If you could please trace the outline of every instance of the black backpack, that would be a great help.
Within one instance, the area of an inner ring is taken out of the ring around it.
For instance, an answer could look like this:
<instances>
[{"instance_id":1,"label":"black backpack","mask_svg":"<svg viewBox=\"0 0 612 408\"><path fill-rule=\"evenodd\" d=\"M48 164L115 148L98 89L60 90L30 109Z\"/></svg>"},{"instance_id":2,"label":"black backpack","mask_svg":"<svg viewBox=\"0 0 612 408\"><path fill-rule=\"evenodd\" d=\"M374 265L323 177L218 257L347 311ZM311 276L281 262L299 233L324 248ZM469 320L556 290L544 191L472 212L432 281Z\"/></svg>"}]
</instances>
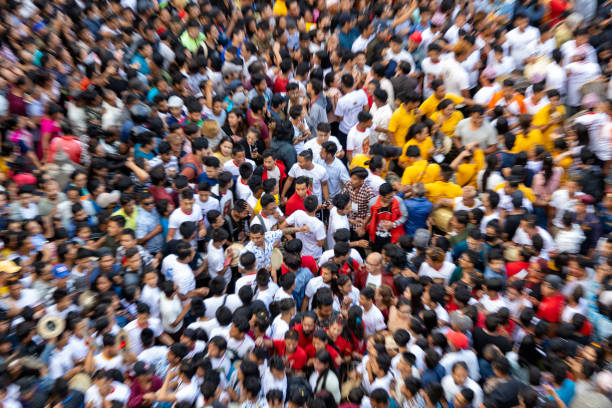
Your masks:
<instances>
[{"instance_id":1,"label":"black backpack","mask_svg":"<svg viewBox=\"0 0 612 408\"><path fill-rule=\"evenodd\" d=\"M601 168L598 166L591 166L588 168L584 169L580 177L579 183L583 192L592 196L595 200L597 202L601 201L603 197L603 193L605 185L604 181L604 177Z\"/></svg>"}]
</instances>

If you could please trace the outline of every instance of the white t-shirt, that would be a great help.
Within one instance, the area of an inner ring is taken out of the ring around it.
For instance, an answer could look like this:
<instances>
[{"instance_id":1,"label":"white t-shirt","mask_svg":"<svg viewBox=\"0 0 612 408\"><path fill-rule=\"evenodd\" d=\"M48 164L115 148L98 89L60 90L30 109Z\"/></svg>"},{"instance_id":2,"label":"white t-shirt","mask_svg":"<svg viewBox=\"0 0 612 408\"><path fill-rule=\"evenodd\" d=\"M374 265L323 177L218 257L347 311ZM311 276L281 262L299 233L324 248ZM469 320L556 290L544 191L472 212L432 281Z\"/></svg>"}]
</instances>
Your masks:
<instances>
[{"instance_id":1,"label":"white t-shirt","mask_svg":"<svg viewBox=\"0 0 612 408\"><path fill-rule=\"evenodd\" d=\"M347 151L352 153L354 155L363 153L363 147L362 145L364 140L369 137L371 132L371 128L367 128L361 132L356 124L349 131L347 137Z\"/></svg>"},{"instance_id":2,"label":"white t-shirt","mask_svg":"<svg viewBox=\"0 0 612 408\"><path fill-rule=\"evenodd\" d=\"M251 227L254 225L258 224L262 224L262 219L266 232L272 230L274 226L278 224L278 219L272 216L265 216L261 211L257 216L253 217L253 218L250 225Z\"/></svg>"},{"instance_id":3,"label":"white t-shirt","mask_svg":"<svg viewBox=\"0 0 612 408\"><path fill-rule=\"evenodd\" d=\"M308 178L312 187L312 192L318 199L321 205L323 197L321 183L328 180L328 175L324 167L318 164L313 163L313 168L309 170L301 168L297 162L291 168L288 175L294 179L296 179L301 176L304 176Z\"/></svg>"},{"instance_id":4,"label":"white t-shirt","mask_svg":"<svg viewBox=\"0 0 612 408\"><path fill-rule=\"evenodd\" d=\"M208 271L211 278L217 277L224 267L225 255L223 247L216 248L213 243L212 239L208 242L207 249ZM228 268L223 275L226 285L230 283L231 277L231 270Z\"/></svg>"},{"instance_id":5,"label":"white t-shirt","mask_svg":"<svg viewBox=\"0 0 612 408\"><path fill-rule=\"evenodd\" d=\"M440 73L441 74L448 93L452 93L458 95L462 95L462 90L469 90L469 76L465 68L452 57L450 57L441 62L442 66Z\"/></svg>"},{"instance_id":6,"label":"white t-shirt","mask_svg":"<svg viewBox=\"0 0 612 408\"><path fill-rule=\"evenodd\" d=\"M189 384L180 383L175 393L176 398L176 402L186 402L192 405L196 400L199 394L199 390L195 381L190 381Z\"/></svg>"},{"instance_id":7,"label":"white t-shirt","mask_svg":"<svg viewBox=\"0 0 612 408\"><path fill-rule=\"evenodd\" d=\"M368 174L369 174L365 181L377 194L379 191L380 186L386 182L383 178L373 173L368 169Z\"/></svg>"},{"instance_id":8,"label":"white t-shirt","mask_svg":"<svg viewBox=\"0 0 612 408\"><path fill-rule=\"evenodd\" d=\"M480 300L481 304L487 312L496 313L500 309L507 306L507 302L504 297L500 296L496 299L491 299L488 294L484 294Z\"/></svg>"},{"instance_id":9,"label":"white t-shirt","mask_svg":"<svg viewBox=\"0 0 612 408\"><path fill-rule=\"evenodd\" d=\"M175 333L179 331L182 327L183 323L182 321L177 325L173 327L171 324L179 317L183 310L183 306L179 296L175 296L169 300L165 295L160 296L160 300L161 320L162 326L166 332L171 333Z\"/></svg>"},{"instance_id":10,"label":"white t-shirt","mask_svg":"<svg viewBox=\"0 0 612 408\"><path fill-rule=\"evenodd\" d=\"M138 356L138 361L142 361L156 368L161 362L166 360L168 351L169 350L167 346L153 346L149 348L142 351Z\"/></svg>"},{"instance_id":11,"label":"white t-shirt","mask_svg":"<svg viewBox=\"0 0 612 408\"><path fill-rule=\"evenodd\" d=\"M246 201L249 196L253 194L247 183L246 184L243 182L241 177L239 177L235 185L236 193L236 198L238 199L242 199Z\"/></svg>"},{"instance_id":12,"label":"white t-shirt","mask_svg":"<svg viewBox=\"0 0 612 408\"><path fill-rule=\"evenodd\" d=\"M65 346L61 351L56 349L50 356L49 365L49 374L50 378L54 380L58 378L62 377L70 371L74 367L74 363L72 359L72 355L69 346Z\"/></svg>"},{"instance_id":13,"label":"white t-shirt","mask_svg":"<svg viewBox=\"0 0 612 408\"><path fill-rule=\"evenodd\" d=\"M130 351L136 354L138 354L143 351L143 348L140 336L144 328L140 327L137 320L133 320L124 327L124 329L128 336L129 340ZM147 327L153 331L154 337L159 337L163 332L162 325L160 319L152 317L148 319L148 323Z\"/></svg>"},{"instance_id":14,"label":"white t-shirt","mask_svg":"<svg viewBox=\"0 0 612 408\"><path fill-rule=\"evenodd\" d=\"M90 387L89 387L85 393L84 400L85 404L91 403L94 408L102 408L103 400L102 396L99 391L98 386L94 384Z\"/></svg>"},{"instance_id":15,"label":"white t-shirt","mask_svg":"<svg viewBox=\"0 0 612 408\"><path fill-rule=\"evenodd\" d=\"M203 220L201 208L195 203L192 210L190 214L186 214L180 207L175 209L171 214L169 218L168 225L168 229L175 229L173 239L182 239L179 229L182 223L188 221L194 222L196 225ZM196 245L195 239L192 243L192 247Z\"/></svg>"},{"instance_id":16,"label":"white t-shirt","mask_svg":"<svg viewBox=\"0 0 612 408\"><path fill-rule=\"evenodd\" d=\"M379 287L382 283L382 274L378 274L374 275L369 273L366 279L366 283L365 286L367 287L371 287L375 289Z\"/></svg>"},{"instance_id":17,"label":"white t-shirt","mask_svg":"<svg viewBox=\"0 0 612 408\"><path fill-rule=\"evenodd\" d=\"M384 330L386 327L382 313L375 305L372 305L369 311L363 311L363 320L365 327L365 331L366 337L373 335L378 331Z\"/></svg>"},{"instance_id":18,"label":"white t-shirt","mask_svg":"<svg viewBox=\"0 0 612 408\"><path fill-rule=\"evenodd\" d=\"M217 310L219 308L223 305L232 311L232 313L238 308L242 306L242 302L237 294L232 294L228 295L217 296L211 297L204 300L204 304L206 308L205 317L212 319L214 318Z\"/></svg>"},{"instance_id":19,"label":"white t-shirt","mask_svg":"<svg viewBox=\"0 0 612 408\"><path fill-rule=\"evenodd\" d=\"M318 241L324 240L326 235L325 225L322 221L315 217L309 215L302 210L297 210L288 217L286 218L286 222L290 225L300 228L305 225L309 227L309 232L297 232L295 237L303 243L302 255L310 255L317 259L321 257L323 247L318 245Z\"/></svg>"},{"instance_id":20,"label":"white t-shirt","mask_svg":"<svg viewBox=\"0 0 612 408\"><path fill-rule=\"evenodd\" d=\"M159 317L160 313L160 299L162 292L158 287L151 287L148 285L144 285L141 292L140 301L148 305L150 310L150 315L153 317Z\"/></svg>"},{"instance_id":21,"label":"white t-shirt","mask_svg":"<svg viewBox=\"0 0 612 408\"><path fill-rule=\"evenodd\" d=\"M322 276L318 276L308 281L305 290L305 294L309 299L309 308L313 307L312 306L312 300L314 296L318 289L322 287L330 287L330 285L323 282Z\"/></svg>"},{"instance_id":22,"label":"white t-shirt","mask_svg":"<svg viewBox=\"0 0 612 408\"><path fill-rule=\"evenodd\" d=\"M522 31L518 28L513 29L506 34L506 41L510 47L510 53L517 67L521 69L524 65L524 60L530 56L530 48L526 46L533 41L537 41L540 37L539 30L532 26L528 26Z\"/></svg>"},{"instance_id":23,"label":"white t-shirt","mask_svg":"<svg viewBox=\"0 0 612 408\"><path fill-rule=\"evenodd\" d=\"M333 248L328 250L324 251L318 262L318 265L321 266L327 262L334 257L334 253ZM350 251L349 256L359 264L363 264L363 259L357 250L351 247Z\"/></svg>"},{"instance_id":24,"label":"white t-shirt","mask_svg":"<svg viewBox=\"0 0 612 408\"><path fill-rule=\"evenodd\" d=\"M438 62L433 62L429 56L422 61L421 66L422 71L424 75L424 80L423 85L424 91L424 97L427 98L434 92L431 88L431 82L440 76L443 65L441 59L438 60Z\"/></svg>"},{"instance_id":25,"label":"white t-shirt","mask_svg":"<svg viewBox=\"0 0 612 408\"><path fill-rule=\"evenodd\" d=\"M211 334L213 329L218 328L220 326L216 318L212 318L214 319L210 319L202 321L199 320L188 325L188 329L196 330L200 328L205 331L208 337L208 338L212 338Z\"/></svg>"},{"instance_id":26,"label":"white t-shirt","mask_svg":"<svg viewBox=\"0 0 612 408\"><path fill-rule=\"evenodd\" d=\"M330 211L327 234L327 244L328 248L333 250L335 244L335 240L333 239L333 235L337 230L342 229L350 229L349 221L348 220L348 216L344 215L344 216L338 214L338 211L336 207L333 207Z\"/></svg>"},{"instance_id":27,"label":"white t-shirt","mask_svg":"<svg viewBox=\"0 0 612 408\"><path fill-rule=\"evenodd\" d=\"M185 295L196 288L195 281L195 277L191 268L188 264L182 263L177 261L177 262L172 271L172 279L177 286L179 294Z\"/></svg>"},{"instance_id":28,"label":"white t-shirt","mask_svg":"<svg viewBox=\"0 0 612 408\"><path fill-rule=\"evenodd\" d=\"M570 106L579 106L581 103L581 97L580 88L586 83L596 79L600 76L601 72L599 65L595 63L590 63L586 61L579 61L573 62L565 66L567 77L567 98L566 103Z\"/></svg>"},{"instance_id":29,"label":"white t-shirt","mask_svg":"<svg viewBox=\"0 0 612 408\"><path fill-rule=\"evenodd\" d=\"M278 314L274 319L268 331L269 331L268 335L274 340L283 340L286 332L289 330L289 326L287 322L282 319L282 314Z\"/></svg>"},{"instance_id":30,"label":"white t-shirt","mask_svg":"<svg viewBox=\"0 0 612 408\"><path fill-rule=\"evenodd\" d=\"M253 340L249 336L245 334L243 340L238 340L230 337L227 343L227 349L232 351L236 354L239 359L241 359L245 356L247 352L254 348L255 344Z\"/></svg>"},{"instance_id":31,"label":"white t-shirt","mask_svg":"<svg viewBox=\"0 0 612 408\"><path fill-rule=\"evenodd\" d=\"M496 92L499 91L499 85L495 82L493 85L485 87L480 88L476 93L473 98L476 103L480 105L487 106L493 97Z\"/></svg>"},{"instance_id":32,"label":"white t-shirt","mask_svg":"<svg viewBox=\"0 0 612 408\"><path fill-rule=\"evenodd\" d=\"M359 112L369 105L367 95L363 89L356 89L340 97L337 103L334 113L337 117L342 117L342 120L339 125L339 130L344 133L348 134L349 130L358 122L357 117Z\"/></svg>"},{"instance_id":33,"label":"white t-shirt","mask_svg":"<svg viewBox=\"0 0 612 408\"><path fill-rule=\"evenodd\" d=\"M253 273L248 275L244 275L237 280L235 284L235 293L238 293L240 289L244 286L250 286L253 291L254 292L257 287L257 284L255 280L256 278L256 273Z\"/></svg>"},{"instance_id":34,"label":"white t-shirt","mask_svg":"<svg viewBox=\"0 0 612 408\"><path fill-rule=\"evenodd\" d=\"M120 353L110 359L107 358L101 353L94 356L94 363L96 370L102 369L107 370L114 369L118 369L122 372L124 372L126 367L123 362L123 357Z\"/></svg>"},{"instance_id":35,"label":"white t-shirt","mask_svg":"<svg viewBox=\"0 0 612 408\"><path fill-rule=\"evenodd\" d=\"M209 196L206 202L201 201L198 195L195 200L195 203L200 207L202 215L203 221L208 228L210 225L206 218L206 214L210 211L214 209L220 211L220 206L219 202L216 198Z\"/></svg>"},{"instance_id":36,"label":"white t-shirt","mask_svg":"<svg viewBox=\"0 0 612 408\"><path fill-rule=\"evenodd\" d=\"M315 137L305 142L304 146L304 150L308 149L312 149L314 159L320 157L320 153L323 147L317 142L317 138ZM338 152L343 150L343 147L335 136L330 135L327 140L336 144Z\"/></svg>"},{"instance_id":37,"label":"white t-shirt","mask_svg":"<svg viewBox=\"0 0 612 408\"><path fill-rule=\"evenodd\" d=\"M234 177L238 178L240 176L239 171L239 165L233 160L229 160L224 163L223 167L223 171L227 171L231 173ZM245 161L251 164L253 169L253 171L256 167L256 166L255 162L249 159L245 159Z\"/></svg>"},{"instance_id":38,"label":"white t-shirt","mask_svg":"<svg viewBox=\"0 0 612 408\"><path fill-rule=\"evenodd\" d=\"M455 265L449 262L444 261L442 267L438 270L433 268L426 262L422 263L418 273L419 276L428 276L434 279L443 279L446 285L448 284L450 277L455 269Z\"/></svg>"}]
</instances>

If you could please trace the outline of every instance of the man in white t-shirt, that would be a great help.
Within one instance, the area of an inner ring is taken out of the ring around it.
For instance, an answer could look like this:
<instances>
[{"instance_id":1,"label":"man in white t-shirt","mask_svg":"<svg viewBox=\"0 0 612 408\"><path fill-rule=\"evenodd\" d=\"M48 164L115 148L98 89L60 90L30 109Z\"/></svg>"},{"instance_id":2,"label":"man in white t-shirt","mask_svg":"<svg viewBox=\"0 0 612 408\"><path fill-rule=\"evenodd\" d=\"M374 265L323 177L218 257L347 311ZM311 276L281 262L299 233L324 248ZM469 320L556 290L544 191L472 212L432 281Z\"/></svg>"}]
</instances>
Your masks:
<instances>
[{"instance_id":1,"label":"man in white t-shirt","mask_svg":"<svg viewBox=\"0 0 612 408\"><path fill-rule=\"evenodd\" d=\"M222 277L215 277L210 282L210 293L212 296L204 300L205 312L205 317L211 319L216 316L216 311L221 307L226 307L233 313L238 308L242 306L242 302L236 293L231 295L225 294L225 289L226 287L225 282Z\"/></svg>"},{"instance_id":2,"label":"man in white t-shirt","mask_svg":"<svg viewBox=\"0 0 612 408\"><path fill-rule=\"evenodd\" d=\"M365 139L369 139L372 125L372 116L369 112L363 111L358 112L358 123L349 130L347 137L347 159L349 163L351 162L353 155L364 153L363 148L363 142Z\"/></svg>"},{"instance_id":3,"label":"man in white t-shirt","mask_svg":"<svg viewBox=\"0 0 612 408\"><path fill-rule=\"evenodd\" d=\"M301 176L306 176L309 180L309 187L315 197L316 196L321 203L329 201L329 191L327 183L328 175L324 167L313 162L313 152L310 150L304 150L297 156L297 163L293 165L289 171L287 180L285 182L281 196L284 204L288 198L287 195L289 188L293 182L293 180Z\"/></svg>"},{"instance_id":4,"label":"man in white t-shirt","mask_svg":"<svg viewBox=\"0 0 612 408\"><path fill-rule=\"evenodd\" d=\"M206 296L208 293L208 288L200 288L196 289L194 273L189 265L195 253L193 249L188 243L182 241L177 244L175 249L176 255L168 255L162 264L162 272L165 266L165 277L172 280L177 285L179 297L183 300L196 296Z\"/></svg>"},{"instance_id":5,"label":"man in white t-shirt","mask_svg":"<svg viewBox=\"0 0 612 408\"><path fill-rule=\"evenodd\" d=\"M232 159L225 162L223 166L223 170L231 173L236 178L240 176L239 171L240 165L246 162L252 165L253 170L257 165L251 160L246 158L246 154L244 146L241 144L234 144L234 146L232 149Z\"/></svg>"},{"instance_id":6,"label":"man in white t-shirt","mask_svg":"<svg viewBox=\"0 0 612 408\"><path fill-rule=\"evenodd\" d=\"M250 225L252 226L258 224L262 225L264 228L264 232L267 232L276 229L278 223L283 220L283 216L282 212L279 208L275 198L272 194L263 194L260 199L261 205L261 210L252 220Z\"/></svg>"},{"instance_id":7,"label":"man in white t-shirt","mask_svg":"<svg viewBox=\"0 0 612 408\"><path fill-rule=\"evenodd\" d=\"M223 276L226 286L231 281L231 271L229 268L231 258L226 261L225 252L222 246L228 243L229 233L224 228L219 228L212 231L212 237L207 246L207 251L208 271L211 278L219 276Z\"/></svg>"},{"instance_id":8,"label":"man in white t-shirt","mask_svg":"<svg viewBox=\"0 0 612 408\"><path fill-rule=\"evenodd\" d=\"M341 159L344 155L343 147L335 136L330 135L329 124L325 123L320 123L317 129L317 137L311 139L304 143L304 150L309 149L313 151L313 157L319 157L321 152L323 143L330 141L334 143L337 147L337 151L336 156Z\"/></svg>"},{"instance_id":9,"label":"man in white t-shirt","mask_svg":"<svg viewBox=\"0 0 612 408\"><path fill-rule=\"evenodd\" d=\"M289 324L296 312L296 304L294 298L285 298L279 302L280 315L276 316L269 328L269 336L274 340L284 340L285 335L289 328Z\"/></svg>"},{"instance_id":10,"label":"man in white t-shirt","mask_svg":"<svg viewBox=\"0 0 612 408\"><path fill-rule=\"evenodd\" d=\"M601 74L601 69L597 63L589 62L586 57L584 50L578 50L575 54L570 63L565 66L565 68L567 75L567 97L566 104L577 110L581 103L581 94L580 90L583 85L598 78Z\"/></svg>"},{"instance_id":11,"label":"man in white t-shirt","mask_svg":"<svg viewBox=\"0 0 612 408\"><path fill-rule=\"evenodd\" d=\"M373 335L377 332L386 329L386 325L381 311L374 305L375 291L372 287L365 287L360 293L359 303L363 310L363 320L365 328L365 334L367 338Z\"/></svg>"},{"instance_id":12,"label":"man in white t-shirt","mask_svg":"<svg viewBox=\"0 0 612 408\"><path fill-rule=\"evenodd\" d=\"M516 68L523 68L525 64L525 59L530 57L531 49L527 46L534 41L538 40L540 36L539 30L533 26L529 26L529 19L525 14L519 13L515 16L514 26L517 27L510 31L506 35L506 41L510 48L510 55L514 60Z\"/></svg>"},{"instance_id":13,"label":"man in white t-shirt","mask_svg":"<svg viewBox=\"0 0 612 408\"><path fill-rule=\"evenodd\" d=\"M190 188L186 188L181 192L181 196L179 202L179 207L172 212L169 218L168 225L168 231L166 241L170 241L173 239L181 239L179 228L182 223L188 221L194 222L198 228L198 233L196 236L204 237L206 233L206 227L204 226L202 212L199 206L195 205L194 191ZM196 245L195 239L191 244L195 247Z\"/></svg>"},{"instance_id":14,"label":"man in white t-shirt","mask_svg":"<svg viewBox=\"0 0 612 408\"><path fill-rule=\"evenodd\" d=\"M334 264L329 262L321 266L321 272L320 276L315 277L307 282L305 290L305 295L304 300L302 304L302 313L309 309L312 309L312 300L315 294L320 288L325 287L330 288L332 281L333 277L338 274L338 267Z\"/></svg>"},{"instance_id":15,"label":"man in white t-shirt","mask_svg":"<svg viewBox=\"0 0 612 408\"><path fill-rule=\"evenodd\" d=\"M467 43L459 42L454 48L454 55L449 57L442 61L442 66L440 72L447 92L458 95L465 96L468 94L470 86L468 73L462 65L462 62L466 60L471 53Z\"/></svg>"},{"instance_id":16,"label":"man in white t-shirt","mask_svg":"<svg viewBox=\"0 0 612 408\"><path fill-rule=\"evenodd\" d=\"M364 90L360 88L354 90L355 82L353 76L349 73L342 75L341 79L343 96L338 99L334 113L338 117L340 122L339 127L340 136L339 139L342 144L343 140L343 136L347 135L350 129L357 124L357 116L360 111L365 110L369 108L368 98Z\"/></svg>"},{"instance_id":17,"label":"man in white t-shirt","mask_svg":"<svg viewBox=\"0 0 612 408\"><path fill-rule=\"evenodd\" d=\"M152 330L155 338L157 338L167 345L171 345L173 341L169 336L164 334L162 325L160 319L151 317L149 306L143 302L137 304L137 315L136 319L127 324L124 329L129 338L129 351L137 355L144 350L141 339L141 334L143 329L148 328Z\"/></svg>"},{"instance_id":18,"label":"man in white t-shirt","mask_svg":"<svg viewBox=\"0 0 612 408\"><path fill-rule=\"evenodd\" d=\"M318 206L318 200L313 194L304 198L303 204L306 211L298 210L292 213L284 222L281 226L281 229L286 228L287 225L291 225L297 228L308 227L308 232L296 232L296 238L303 242L303 249L302 254L312 256L316 259L320 258L322 252L322 248L325 241L326 232L324 223L315 216Z\"/></svg>"}]
</instances>

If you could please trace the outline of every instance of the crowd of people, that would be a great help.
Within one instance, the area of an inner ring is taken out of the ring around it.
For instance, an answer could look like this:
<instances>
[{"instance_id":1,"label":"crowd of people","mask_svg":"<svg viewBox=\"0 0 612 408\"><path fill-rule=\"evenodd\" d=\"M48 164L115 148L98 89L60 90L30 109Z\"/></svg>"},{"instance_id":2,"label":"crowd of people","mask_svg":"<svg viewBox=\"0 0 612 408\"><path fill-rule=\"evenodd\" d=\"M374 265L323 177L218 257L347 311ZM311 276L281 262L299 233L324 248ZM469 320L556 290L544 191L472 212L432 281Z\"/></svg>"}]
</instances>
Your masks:
<instances>
[{"instance_id":1,"label":"crowd of people","mask_svg":"<svg viewBox=\"0 0 612 408\"><path fill-rule=\"evenodd\" d=\"M0 408L193 408L216 407L269 408L612 408L612 34L612 0L271 0L2 0L0 14Z\"/></svg>"}]
</instances>

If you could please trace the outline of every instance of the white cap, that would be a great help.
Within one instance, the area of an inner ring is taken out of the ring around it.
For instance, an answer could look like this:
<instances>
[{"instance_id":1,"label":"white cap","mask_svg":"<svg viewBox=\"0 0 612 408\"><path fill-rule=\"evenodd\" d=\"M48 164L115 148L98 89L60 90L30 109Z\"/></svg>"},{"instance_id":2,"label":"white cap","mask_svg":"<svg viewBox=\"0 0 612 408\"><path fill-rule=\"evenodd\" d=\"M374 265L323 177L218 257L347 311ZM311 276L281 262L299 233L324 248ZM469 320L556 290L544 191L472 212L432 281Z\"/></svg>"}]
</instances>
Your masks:
<instances>
[{"instance_id":1,"label":"white cap","mask_svg":"<svg viewBox=\"0 0 612 408\"><path fill-rule=\"evenodd\" d=\"M171 96L168 100L168 107L171 108L182 108L183 106L183 102L181 98L177 96Z\"/></svg>"}]
</instances>

